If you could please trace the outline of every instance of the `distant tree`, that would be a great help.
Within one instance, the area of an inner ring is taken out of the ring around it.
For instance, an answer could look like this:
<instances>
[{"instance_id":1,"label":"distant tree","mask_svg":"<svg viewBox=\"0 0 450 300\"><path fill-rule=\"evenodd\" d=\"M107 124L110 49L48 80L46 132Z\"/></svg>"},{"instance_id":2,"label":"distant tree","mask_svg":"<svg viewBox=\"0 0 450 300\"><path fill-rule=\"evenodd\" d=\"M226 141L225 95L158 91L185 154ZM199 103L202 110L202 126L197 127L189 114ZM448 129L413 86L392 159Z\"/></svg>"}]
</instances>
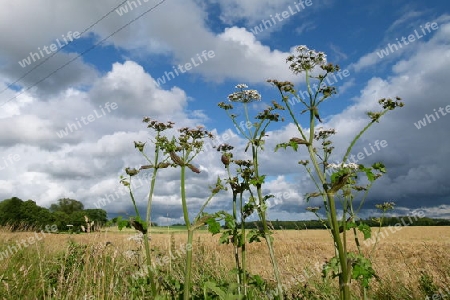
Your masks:
<instances>
[{"instance_id":1,"label":"distant tree","mask_svg":"<svg viewBox=\"0 0 450 300\"><path fill-rule=\"evenodd\" d=\"M84 204L79 201L73 199L67 198L61 198L63 199L59 199L57 204L52 204L50 207L50 211L53 212L63 212L69 215L73 213L78 211L82 211L84 208Z\"/></svg>"},{"instance_id":2,"label":"distant tree","mask_svg":"<svg viewBox=\"0 0 450 300\"><path fill-rule=\"evenodd\" d=\"M68 215L68 220L70 223L72 225L77 228L81 228L82 224L84 227L85 223L85 219L84 216L86 215L85 211L81 210L82 211L76 211Z\"/></svg>"},{"instance_id":3,"label":"distant tree","mask_svg":"<svg viewBox=\"0 0 450 300\"><path fill-rule=\"evenodd\" d=\"M31 200L27 200L21 204L20 209L20 215L21 221L25 223L30 226L37 227L35 226L42 227L46 225L51 225L52 217L51 219L51 214L48 209L38 206L35 201Z\"/></svg>"},{"instance_id":4,"label":"distant tree","mask_svg":"<svg viewBox=\"0 0 450 300\"><path fill-rule=\"evenodd\" d=\"M51 215L55 225L57 226L60 231L63 231L68 229L67 225L73 225L70 219L70 216L64 212L60 211L54 211L56 212L52 212Z\"/></svg>"},{"instance_id":5,"label":"distant tree","mask_svg":"<svg viewBox=\"0 0 450 300\"><path fill-rule=\"evenodd\" d=\"M17 228L21 222L22 217L21 214L22 213L21 208L23 201L16 197L12 197L14 198L4 200L4 201L0 202L0 225L4 226L5 225L9 225L13 226L13 230Z\"/></svg>"},{"instance_id":6,"label":"distant tree","mask_svg":"<svg viewBox=\"0 0 450 300\"><path fill-rule=\"evenodd\" d=\"M85 215L89 217L89 219L95 221L96 224L101 226L105 224L108 220L106 211L101 209L88 209L84 210Z\"/></svg>"}]
</instances>

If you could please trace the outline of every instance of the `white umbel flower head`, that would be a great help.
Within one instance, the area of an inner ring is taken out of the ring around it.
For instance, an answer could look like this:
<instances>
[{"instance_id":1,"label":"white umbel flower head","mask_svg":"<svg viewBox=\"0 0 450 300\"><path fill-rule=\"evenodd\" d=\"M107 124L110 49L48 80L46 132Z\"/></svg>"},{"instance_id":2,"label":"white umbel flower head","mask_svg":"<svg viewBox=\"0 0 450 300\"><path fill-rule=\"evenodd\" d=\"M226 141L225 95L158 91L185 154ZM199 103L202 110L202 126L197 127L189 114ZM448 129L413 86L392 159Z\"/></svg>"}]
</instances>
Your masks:
<instances>
[{"instance_id":1,"label":"white umbel flower head","mask_svg":"<svg viewBox=\"0 0 450 300\"><path fill-rule=\"evenodd\" d=\"M332 164L327 164L327 166L326 167L330 169L340 169L344 168L357 169L359 168L359 165L355 163L349 163L347 164L343 163L337 164L331 163Z\"/></svg>"},{"instance_id":2,"label":"white umbel flower head","mask_svg":"<svg viewBox=\"0 0 450 300\"><path fill-rule=\"evenodd\" d=\"M261 96L257 90L246 89L249 87L245 84L238 84L235 88L241 90L233 93L227 96L230 102L235 102L248 103L261 100Z\"/></svg>"},{"instance_id":3,"label":"white umbel flower head","mask_svg":"<svg viewBox=\"0 0 450 300\"><path fill-rule=\"evenodd\" d=\"M239 89L245 89L249 87L245 84L239 84L234 88Z\"/></svg>"},{"instance_id":4,"label":"white umbel flower head","mask_svg":"<svg viewBox=\"0 0 450 300\"><path fill-rule=\"evenodd\" d=\"M306 70L312 70L315 66L319 66L327 64L326 54L323 52L318 52L314 50L309 49L304 45L300 45L295 49L298 54L294 55L291 55L285 60L290 63L289 68L296 74L300 73Z\"/></svg>"}]
</instances>

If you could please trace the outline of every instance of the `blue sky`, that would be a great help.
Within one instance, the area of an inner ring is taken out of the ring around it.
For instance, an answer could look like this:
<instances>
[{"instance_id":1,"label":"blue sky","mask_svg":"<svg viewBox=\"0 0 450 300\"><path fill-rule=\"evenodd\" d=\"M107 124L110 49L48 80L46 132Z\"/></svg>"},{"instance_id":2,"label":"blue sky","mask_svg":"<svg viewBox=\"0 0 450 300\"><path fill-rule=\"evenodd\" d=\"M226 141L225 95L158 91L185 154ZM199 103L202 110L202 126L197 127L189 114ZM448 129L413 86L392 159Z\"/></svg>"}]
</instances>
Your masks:
<instances>
[{"instance_id":1,"label":"blue sky","mask_svg":"<svg viewBox=\"0 0 450 300\"><path fill-rule=\"evenodd\" d=\"M133 140L148 140L150 136L141 122L143 116L175 121L179 127L202 125L220 135L236 131L217 103L226 100L237 84L244 83L261 93L263 102L252 108L252 114L280 95L265 80L272 79L293 81L299 90L304 90L304 77L291 74L284 59L300 44L326 53L328 61L337 64L350 75L334 82L339 93L324 105L321 111L325 127L337 128L336 158L342 156L345 146L366 122L365 112L376 108L378 98L400 96L405 100L405 107L388 115L383 122L369 131L354 149L355 154L368 149L377 141L386 141L387 146L365 156L364 163L384 161L389 173L374 186L362 213L362 217L374 214L374 204L390 200L397 203L396 214L405 214L421 208L430 217L450 217L450 185L445 178L450 170L448 130L450 118L444 114L450 102L446 88L450 82L450 4L445 1L379 1L371 3L356 1L312 1L226 0L107 1L99 2L70 0L63 3L41 0L8 2L0 13L2 45L0 51L0 200L13 196L35 200L39 205L47 206L63 197L75 198L92 208L108 195L117 194L113 201L102 206L111 215L132 213L131 203L117 182L125 167L139 165L142 161L133 148ZM303 195L315 189L294 162L305 158L304 154L266 152L262 169L270 176L265 191L280 195L270 208L269 216L274 219L310 219L315 217L304 209L319 202L306 203ZM182 218L179 204L177 172L167 171L161 178L161 188L156 194L154 219L161 224L181 222ZM189 182L192 212L200 206L205 196L204 188L225 173L216 152L210 151L202 154L197 161L203 173ZM271 126L267 143L269 148L296 135L293 126L286 122ZM194 62L191 69L162 84L161 79L176 66ZM229 209L229 195L223 193L212 202L211 209ZM230 141L242 152L246 142L235 133ZM136 190L138 197L144 200L147 190L143 187ZM85 124L76 122L93 114L93 118ZM69 45L60 47L69 36L75 36Z\"/></svg>"}]
</instances>

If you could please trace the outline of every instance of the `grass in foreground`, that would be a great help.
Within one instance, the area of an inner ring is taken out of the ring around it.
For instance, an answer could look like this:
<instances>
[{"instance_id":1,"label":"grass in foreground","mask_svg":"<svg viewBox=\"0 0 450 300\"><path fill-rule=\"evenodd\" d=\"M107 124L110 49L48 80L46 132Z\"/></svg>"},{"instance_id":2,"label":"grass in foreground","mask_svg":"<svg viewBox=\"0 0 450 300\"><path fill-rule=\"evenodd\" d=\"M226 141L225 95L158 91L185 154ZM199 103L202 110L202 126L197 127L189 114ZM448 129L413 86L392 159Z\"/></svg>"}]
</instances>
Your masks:
<instances>
[{"instance_id":1,"label":"grass in foreground","mask_svg":"<svg viewBox=\"0 0 450 300\"><path fill-rule=\"evenodd\" d=\"M128 235L106 232L76 235L53 234L7 257L0 256L0 299L148 299L149 288L144 275L146 270L138 269L144 258L140 243L127 238L135 236L131 231ZM446 289L450 284L450 227L407 227L380 240L379 247L374 254L373 261L379 280L375 281L369 295L371 299L421 299L441 292L443 296L450 297ZM288 299L337 299L336 285L323 281L316 266L329 259L334 247L329 242L329 233L322 230L304 230L300 231L276 231L274 245L279 256L281 274ZM214 292L214 283L232 290L235 279L229 272L233 265L232 246L218 245L218 239L200 231L196 236L194 247L193 293L196 299L204 299L204 284L211 286L207 293L210 299L220 299ZM155 266L158 271L158 280L164 287L166 299L178 299L183 289L184 260L183 249L186 239L184 233L152 234L151 241ZM259 243L249 245L249 273L260 275L264 281L251 283L252 299L274 299L275 288L266 247ZM20 233L0 232L0 254L19 241L29 237L34 233ZM356 285L352 289L355 299L360 299Z\"/></svg>"}]
</instances>

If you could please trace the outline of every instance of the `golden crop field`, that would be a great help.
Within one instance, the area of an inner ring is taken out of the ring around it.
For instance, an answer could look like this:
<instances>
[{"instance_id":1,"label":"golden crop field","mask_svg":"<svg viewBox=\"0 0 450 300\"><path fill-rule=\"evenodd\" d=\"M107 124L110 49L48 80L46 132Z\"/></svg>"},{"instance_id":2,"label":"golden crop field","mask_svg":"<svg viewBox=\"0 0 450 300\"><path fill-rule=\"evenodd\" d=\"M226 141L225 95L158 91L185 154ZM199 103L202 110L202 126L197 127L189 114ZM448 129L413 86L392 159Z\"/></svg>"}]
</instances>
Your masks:
<instances>
[{"instance_id":1,"label":"golden crop field","mask_svg":"<svg viewBox=\"0 0 450 300\"><path fill-rule=\"evenodd\" d=\"M136 234L132 231L120 232L114 229L87 234L48 234L40 240L6 258L0 255L0 299L143 299L129 291L137 288L128 282L137 271L136 265L142 263L143 254L133 250L142 249L139 242L128 239ZM438 297L450 296L446 287L450 286L450 227L405 227L397 232L390 232L384 227L376 248L372 253L372 246L361 245L366 255L371 255L373 266L379 279L373 282L371 290L373 299L425 299L427 284L441 293ZM319 267L334 255L332 241L329 231L321 230L279 230L274 233L274 245L285 287L308 292L310 296L300 296L296 299L329 299L322 295L332 295L337 285L336 281L323 282ZM218 238L205 231L196 231L194 247L194 282L204 282L208 277L232 281L229 271L234 267L233 247L229 245L219 245ZM151 234L151 244L156 263L165 275L172 274L174 278L182 278L182 263L186 238L184 232L165 232L162 228ZM274 284L267 248L263 242L248 244L248 265L250 274L258 274L270 283ZM20 240L33 237L34 233L1 231L0 236L0 253L6 249L6 245L14 245Z\"/></svg>"}]
</instances>

